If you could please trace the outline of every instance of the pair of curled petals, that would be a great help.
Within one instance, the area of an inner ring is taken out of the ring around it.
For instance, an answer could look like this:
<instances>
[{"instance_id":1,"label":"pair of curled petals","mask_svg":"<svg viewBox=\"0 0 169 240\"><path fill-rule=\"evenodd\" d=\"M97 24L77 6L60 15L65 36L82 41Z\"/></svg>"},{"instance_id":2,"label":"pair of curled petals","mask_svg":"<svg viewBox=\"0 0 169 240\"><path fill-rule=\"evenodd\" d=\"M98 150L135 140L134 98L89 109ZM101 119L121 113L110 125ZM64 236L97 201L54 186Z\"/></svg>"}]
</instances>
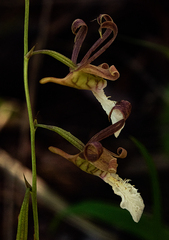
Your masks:
<instances>
[{"instance_id":1,"label":"pair of curled petals","mask_svg":"<svg viewBox=\"0 0 169 240\"><path fill-rule=\"evenodd\" d=\"M115 80L119 78L119 73L113 64L110 68L106 62L98 66L91 65L90 63L96 59L99 56L109 47L116 37L118 30L116 25L110 16L106 14L101 14L97 19L100 26L99 29L100 37L88 51L81 61L81 62L77 64L77 59L83 42L87 34L88 28L85 22L81 19L77 19L73 22L72 27L72 31L75 35L75 41L73 49L72 56L69 62L65 56L65 62L67 63L72 62L70 69L70 73L64 78L47 77L40 80L40 83L44 84L45 83L51 82L71 87L79 89L87 90L96 91L96 92L106 87L107 83L104 79L111 80ZM99 47L109 36L113 31L113 37L106 43L97 51L96 51ZM48 53L44 49L41 53ZM102 31L105 27L105 31L102 35ZM54 54L52 53L56 57L60 53ZM61 57L63 64L64 62L63 60L64 56ZM93 51L95 53L92 55ZM36 50L34 53L36 54ZM51 54L51 50L50 53Z\"/></svg>"},{"instance_id":2,"label":"pair of curled petals","mask_svg":"<svg viewBox=\"0 0 169 240\"><path fill-rule=\"evenodd\" d=\"M100 37L87 52L81 61L78 65L79 66L79 70L86 65L91 63L92 62L99 56L112 44L115 39L117 35L118 31L117 25L113 22L112 18L107 14L100 14L98 18L97 19L98 24L100 25L99 30ZM81 19L77 19L73 22L72 27L72 32L76 35L75 38L75 43L73 48L72 57L72 61L76 63L76 62L80 49L85 38L88 30L86 23L82 20ZM95 53L96 49L109 37L112 32L113 32L113 37L96 52ZM104 33L102 35L102 29L106 29ZM95 52L94 54L92 55L93 52Z\"/></svg>"}]
</instances>

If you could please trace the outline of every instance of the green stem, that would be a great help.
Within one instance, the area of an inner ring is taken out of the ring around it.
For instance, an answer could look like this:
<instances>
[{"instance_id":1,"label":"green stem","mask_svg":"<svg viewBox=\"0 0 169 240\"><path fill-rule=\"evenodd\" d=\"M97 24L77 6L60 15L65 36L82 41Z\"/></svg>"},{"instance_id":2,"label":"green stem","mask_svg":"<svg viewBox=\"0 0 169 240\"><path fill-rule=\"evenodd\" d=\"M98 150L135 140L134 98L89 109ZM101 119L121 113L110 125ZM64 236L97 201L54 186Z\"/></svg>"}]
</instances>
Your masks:
<instances>
[{"instance_id":1,"label":"green stem","mask_svg":"<svg viewBox=\"0 0 169 240\"><path fill-rule=\"evenodd\" d=\"M29 20L29 0L25 0L25 14L24 29L24 57L28 52L28 34Z\"/></svg>"},{"instance_id":2,"label":"green stem","mask_svg":"<svg viewBox=\"0 0 169 240\"><path fill-rule=\"evenodd\" d=\"M33 209L34 227L34 231L35 231L34 235L34 239L39 240L39 226L38 219L37 200L37 183L36 164L35 144L35 130L32 113L30 98L29 92L28 79L28 64L29 60L28 45L28 35L29 15L29 0L25 0L25 15L24 34L24 70L23 68L24 74L24 85L26 101L28 112L29 121L30 129L31 147L32 167L32 205Z\"/></svg>"}]
</instances>

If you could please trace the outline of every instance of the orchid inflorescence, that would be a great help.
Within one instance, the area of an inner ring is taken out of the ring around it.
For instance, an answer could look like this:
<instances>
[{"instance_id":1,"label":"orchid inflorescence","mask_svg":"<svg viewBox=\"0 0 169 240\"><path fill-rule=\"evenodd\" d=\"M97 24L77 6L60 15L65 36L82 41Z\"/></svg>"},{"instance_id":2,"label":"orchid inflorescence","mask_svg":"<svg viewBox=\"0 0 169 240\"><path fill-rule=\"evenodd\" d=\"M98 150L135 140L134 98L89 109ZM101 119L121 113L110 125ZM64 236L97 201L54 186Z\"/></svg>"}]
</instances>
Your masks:
<instances>
[{"instance_id":1,"label":"orchid inflorescence","mask_svg":"<svg viewBox=\"0 0 169 240\"><path fill-rule=\"evenodd\" d=\"M40 80L41 84L51 82L79 89L92 91L97 100L100 102L108 117L112 121L112 125L101 131L91 138L85 146L82 142L80 148L80 153L75 155L71 155L55 147L49 147L49 150L59 155L72 162L82 170L88 173L99 177L112 186L114 193L120 196L122 199L120 207L128 210L132 216L135 223L139 221L144 208L144 204L142 199L136 188L129 183L129 180L123 180L116 174L117 168L117 158L125 158L127 155L127 151L122 148L117 148L117 154L111 152L102 146L100 142L103 139L113 134L117 137L124 126L126 120L129 116L131 111L131 104L127 101L123 100L119 101L112 101L104 94L104 89L107 85L107 81L105 79L114 81L119 78L119 73L114 65L110 66L106 63L102 63L101 65L97 66L91 64L94 60L104 52L112 43L117 36L118 28L109 15L105 14L101 14L97 19L99 26L100 24L99 31L100 37L88 51L79 63L77 65L77 59L83 42L86 36L88 28L85 22L79 18L75 20L72 25L72 31L75 35L75 40L71 60L59 53L53 51L47 50L33 51L32 55L39 53L47 54L52 56L68 66L69 68L69 74L64 78L47 77ZM103 45L103 42L111 35L112 32L114 36ZM97 50L101 44L103 46L98 50ZM101 32L105 29L104 33Z\"/></svg>"},{"instance_id":2,"label":"orchid inflorescence","mask_svg":"<svg viewBox=\"0 0 169 240\"><path fill-rule=\"evenodd\" d=\"M94 60L104 52L113 42L117 35L118 29L116 25L110 16L106 14L101 14L97 19L100 26L99 31L100 37L88 51L83 58L80 63L77 64L77 58L81 48L83 42L86 36L88 27L83 20L77 19L73 22L72 27L72 31L75 35L75 41L72 54L71 61L69 58L69 65L67 62L67 57L63 62L69 66L70 71L68 75L64 78L47 77L40 80L40 83L45 84L43 83L51 82L75 88L83 90L88 90L92 91L97 100L99 101L109 117L112 121L113 124L122 119L126 119L129 115L131 110L131 104L127 101L118 102L118 107L116 107L117 102L109 99L105 94L103 89L107 86L107 82L105 79L114 81L118 79L120 75L114 65L110 66L106 63L102 63L101 65L97 66L91 64ZM110 36L113 31L113 37L104 45L97 51L98 47ZM120 130L114 134L117 136L120 132ZM102 35L102 29L106 29ZM96 51L93 55L91 54ZM122 107L119 106L122 105Z\"/></svg>"}]
</instances>

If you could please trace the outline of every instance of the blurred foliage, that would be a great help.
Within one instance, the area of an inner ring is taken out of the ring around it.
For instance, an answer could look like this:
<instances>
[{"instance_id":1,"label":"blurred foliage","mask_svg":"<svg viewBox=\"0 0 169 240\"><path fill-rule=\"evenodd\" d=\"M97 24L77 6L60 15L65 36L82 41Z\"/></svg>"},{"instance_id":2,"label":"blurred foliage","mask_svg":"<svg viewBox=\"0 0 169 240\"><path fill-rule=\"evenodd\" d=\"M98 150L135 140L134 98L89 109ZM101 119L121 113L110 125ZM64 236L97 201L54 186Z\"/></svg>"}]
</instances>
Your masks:
<instances>
[{"instance_id":1,"label":"blurred foliage","mask_svg":"<svg viewBox=\"0 0 169 240\"><path fill-rule=\"evenodd\" d=\"M134 44L148 48L156 51L163 54L168 60L169 58L169 47L164 46L160 44L155 43L144 40L136 39L125 36L120 35L120 39L124 41L129 43Z\"/></svg>"},{"instance_id":2,"label":"blurred foliage","mask_svg":"<svg viewBox=\"0 0 169 240\"><path fill-rule=\"evenodd\" d=\"M161 105L161 110L160 114L157 119L158 125L159 123L159 127L161 134L160 133L161 138L160 141L161 150L169 156L169 84L166 84L166 86L161 86L161 85L160 81L158 84L159 88L159 92L161 88L163 92L160 98L164 101L163 102ZM160 53L165 56L168 61L169 59L169 47L164 46L160 44L155 43L143 40L131 38L126 36L122 36L121 34L120 39L123 41L140 46L151 49Z\"/></svg>"},{"instance_id":3,"label":"blurred foliage","mask_svg":"<svg viewBox=\"0 0 169 240\"><path fill-rule=\"evenodd\" d=\"M163 226L159 229L159 226L158 229L158 235L156 226L157 227L154 223L153 218L153 216L144 213L139 223L135 223L128 212L122 209L118 206L104 202L94 201L85 201L71 206L65 211L64 211L60 217L60 220L63 220L63 218L68 216L72 214L79 215L85 217L89 219L95 220L95 222L99 223L100 221L107 224L116 229L127 232L139 238L147 240L154 240L165 239L165 240L169 239L169 229ZM57 217L56 222L58 225L58 219ZM53 222L53 226L54 228L54 224Z\"/></svg>"},{"instance_id":4,"label":"blurred foliage","mask_svg":"<svg viewBox=\"0 0 169 240\"><path fill-rule=\"evenodd\" d=\"M161 133L161 139L160 145L163 152L168 156L169 156L169 84L165 87L164 96L166 100L162 106L162 110L160 115L158 119L159 121L159 126ZM168 51L169 53L169 50Z\"/></svg>"}]
</instances>

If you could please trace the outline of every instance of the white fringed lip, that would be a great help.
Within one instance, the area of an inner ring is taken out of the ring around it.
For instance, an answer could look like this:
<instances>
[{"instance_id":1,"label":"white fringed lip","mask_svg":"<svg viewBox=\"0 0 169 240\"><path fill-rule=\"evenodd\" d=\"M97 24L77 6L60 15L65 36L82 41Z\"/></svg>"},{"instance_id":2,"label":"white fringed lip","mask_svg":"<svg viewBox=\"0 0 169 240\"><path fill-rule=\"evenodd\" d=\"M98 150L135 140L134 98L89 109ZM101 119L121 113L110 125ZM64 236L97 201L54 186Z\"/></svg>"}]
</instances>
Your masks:
<instances>
[{"instance_id":1,"label":"white fringed lip","mask_svg":"<svg viewBox=\"0 0 169 240\"><path fill-rule=\"evenodd\" d=\"M113 190L115 194L119 195L122 199L120 205L121 208L126 209L129 211L132 217L135 222L139 222L145 206L142 198L140 194L141 193L138 193L136 188L129 183L129 180L124 180L120 178L117 174L113 173L108 173L103 179L105 182L111 185Z\"/></svg>"}]
</instances>

